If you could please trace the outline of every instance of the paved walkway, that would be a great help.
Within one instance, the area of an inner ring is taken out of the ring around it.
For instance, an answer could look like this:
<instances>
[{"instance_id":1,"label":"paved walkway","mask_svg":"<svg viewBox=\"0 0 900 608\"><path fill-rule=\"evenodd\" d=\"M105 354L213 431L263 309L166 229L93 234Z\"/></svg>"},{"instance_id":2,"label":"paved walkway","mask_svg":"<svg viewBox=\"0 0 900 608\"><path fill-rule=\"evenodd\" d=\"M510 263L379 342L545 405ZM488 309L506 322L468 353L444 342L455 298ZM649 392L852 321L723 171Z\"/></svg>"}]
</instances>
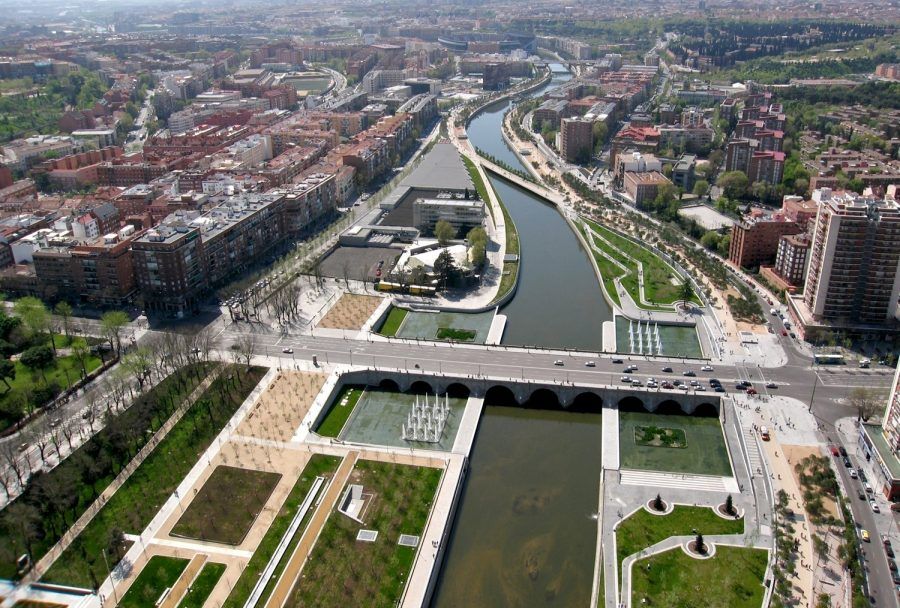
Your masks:
<instances>
[{"instance_id":1,"label":"paved walkway","mask_svg":"<svg viewBox=\"0 0 900 608\"><path fill-rule=\"evenodd\" d=\"M302 569L306 560L309 556L320 533L338 500L359 456L359 452L352 451L343 459L304 532L282 573L265 606L267 608L282 608L287 600Z\"/></svg>"},{"instance_id":2,"label":"paved walkway","mask_svg":"<svg viewBox=\"0 0 900 608\"><path fill-rule=\"evenodd\" d=\"M38 562L25 578L23 582L32 582L39 579L53 564L87 526L118 490L131 476L169 432L180 420L189 407L194 404L218 376L221 372L223 366L218 366L188 397L176 410L137 454L105 489L100 495L59 540Z\"/></svg>"},{"instance_id":3,"label":"paved walkway","mask_svg":"<svg viewBox=\"0 0 900 608\"><path fill-rule=\"evenodd\" d=\"M207 561L208 556L205 554L196 554L176 581L163 602L159 604L158 608L176 608L182 599L188 591L191 584L200 572Z\"/></svg>"}]
</instances>

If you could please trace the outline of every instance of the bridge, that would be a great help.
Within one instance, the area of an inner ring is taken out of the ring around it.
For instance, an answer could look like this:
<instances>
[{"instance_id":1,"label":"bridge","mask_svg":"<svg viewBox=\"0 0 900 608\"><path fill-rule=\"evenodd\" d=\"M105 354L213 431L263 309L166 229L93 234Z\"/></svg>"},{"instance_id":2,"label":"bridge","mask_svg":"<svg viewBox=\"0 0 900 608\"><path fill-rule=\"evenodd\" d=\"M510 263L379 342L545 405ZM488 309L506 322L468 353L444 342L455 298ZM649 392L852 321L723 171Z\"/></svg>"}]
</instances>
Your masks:
<instances>
[{"instance_id":1,"label":"bridge","mask_svg":"<svg viewBox=\"0 0 900 608\"><path fill-rule=\"evenodd\" d=\"M490 375L476 377L370 368L350 371L342 375L341 383L374 386L390 391L445 395L459 398L478 397L492 403L508 405L525 405L538 402L542 407L553 407L598 413L605 407L664 413L680 413L718 416L722 400L716 393L653 389L626 385L612 385L593 382L537 381Z\"/></svg>"},{"instance_id":2,"label":"bridge","mask_svg":"<svg viewBox=\"0 0 900 608\"><path fill-rule=\"evenodd\" d=\"M481 163L484 168L526 190L560 207L564 206L565 197L561 195L557 192L535 182L525 179L518 175L496 164L491 161L479 156L477 162Z\"/></svg>"}]
</instances>

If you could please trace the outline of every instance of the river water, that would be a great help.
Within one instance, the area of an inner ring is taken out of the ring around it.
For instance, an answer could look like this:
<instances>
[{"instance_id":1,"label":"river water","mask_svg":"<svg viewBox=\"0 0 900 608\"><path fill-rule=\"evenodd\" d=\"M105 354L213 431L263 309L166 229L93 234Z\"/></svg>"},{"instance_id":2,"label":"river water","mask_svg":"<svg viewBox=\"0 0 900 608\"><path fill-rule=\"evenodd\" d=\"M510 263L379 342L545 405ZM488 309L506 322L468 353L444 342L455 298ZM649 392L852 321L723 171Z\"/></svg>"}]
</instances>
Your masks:
<instances>
[{"instance_id":1,"label":"river water","mask_svg":"<svg viewBox=\"0 0 900 608\"><path fill-rule=\"evenodd\" d=\"M521 256L519 284L515 296L501 311L508 319L502 342L506 344L577 348L598 351L602 349L602 322L613 319L612 312L603 295L588 255L564 219L553 206L502 179L491 177L491 184L507 208L518 230ZM512 102L503 101L485 110L472 120L468 129L468 136L473 145L511 166L525 170L518 158L507 146L501 135L502 117ZM554 74L552 81L534 92L534 96L541 95L546 90L570 79L571 75L560 64L551 64Z\"/></svg>"},{"instance_id":2,"label":"river water","mask_svg":"<svg viewBox=\"0 0 900 608\"><path fill-rule=\"evenodd\" d=\"M542 409L550 404L530 403L528 408L508 407L487 401L480 423L451 537L431 608L517 608L586 607L590 604L596 544L598 498L601 456L601 415ZM586 253L556 208L503 180L492 178L492 184L517 225L521 246L520 284L513 300L501 310L508 318L504 343L601 349L601 322L612 318ZM500 137L500 123L507 104L502 103L473 119L468 135L475 145L515 167L522 166ZM569 73L555 75L556 83L568 80Z\"/></svg>"}]
</instances>

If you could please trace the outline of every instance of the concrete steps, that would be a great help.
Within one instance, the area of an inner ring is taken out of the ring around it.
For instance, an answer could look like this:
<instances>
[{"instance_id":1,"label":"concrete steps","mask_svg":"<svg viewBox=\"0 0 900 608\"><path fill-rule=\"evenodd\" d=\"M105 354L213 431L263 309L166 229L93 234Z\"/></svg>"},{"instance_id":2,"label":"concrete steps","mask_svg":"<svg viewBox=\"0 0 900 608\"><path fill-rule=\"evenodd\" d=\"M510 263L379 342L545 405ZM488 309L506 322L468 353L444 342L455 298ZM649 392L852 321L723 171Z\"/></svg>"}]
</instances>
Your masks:
<instances>
[{"instance_id":1,"label":"concrete steps","mask_svg":"<svg viewBox=\"0 0 900 608\"><path fill-rule=\"evenodd\" d=\"M701 491L720 492L724 493L731 490L730 478L684 474L667 473L648 471L628 470L622 469L620 484L627 485L642 486L652 488L668 488Z\"/></svg>"}]
</instances>

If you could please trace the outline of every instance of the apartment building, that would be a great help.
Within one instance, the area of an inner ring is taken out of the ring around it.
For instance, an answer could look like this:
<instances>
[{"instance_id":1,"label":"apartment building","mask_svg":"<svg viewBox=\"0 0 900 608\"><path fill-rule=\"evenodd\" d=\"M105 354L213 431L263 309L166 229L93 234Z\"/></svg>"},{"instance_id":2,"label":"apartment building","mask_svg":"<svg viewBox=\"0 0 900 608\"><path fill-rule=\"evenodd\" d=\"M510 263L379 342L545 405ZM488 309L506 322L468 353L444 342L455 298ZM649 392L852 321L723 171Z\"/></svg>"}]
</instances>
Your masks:
<instances>
[{"instance_id":1,"label":"apartment building","mask_svg":"<svg viewBox=\"0 0 900 608\"><path fill-rule=\"evenodd\" d=\"M729 260L737 266L745 268L756 268L764 264L770 264L775 260L781 237L800 233L804 230L800 224L786 219L780 214L752 217L735 224L732 228L732 235L729 253Z\"/></svg>"},{"instance_id":2,"label":"apartment building","mask_svg":"<svg viewBox=\"0 0 900 608\"><path fill-rule=\"evenodd\" d=\"M646 172L625 172L623 181L625 190L636 206L641 207L647 202L651 202L657 197L659 186L672 183L663 174L657 171L648 171Z\"/></svg>"},{"instance_id":3,"label":"apartment building","mask_svg":"<svg viewBox=\"0 0 900 608\"><path fill-rule=\"evenodd\" d=\"M593 150L593 122L579 118L565 118L560 121L559 142L559 150L562 157L569 162L584 162L589 159Z\"/></svg>"},{"instance_id":4,"label":"apartment building","mask_svg":"<svg viewBox=\"0 0 900 608\"><path fill-rule=\"evenodd\" d=\"M806 284L802 297L791 299L791 311L804 331L824 325L845 327L866 326L885 328L894 325L900 293L900 207L893 201L868 198L851 193L822 189L813 193L813 199L820 205L812 231Z\"/></svg>"}]
</instances>

